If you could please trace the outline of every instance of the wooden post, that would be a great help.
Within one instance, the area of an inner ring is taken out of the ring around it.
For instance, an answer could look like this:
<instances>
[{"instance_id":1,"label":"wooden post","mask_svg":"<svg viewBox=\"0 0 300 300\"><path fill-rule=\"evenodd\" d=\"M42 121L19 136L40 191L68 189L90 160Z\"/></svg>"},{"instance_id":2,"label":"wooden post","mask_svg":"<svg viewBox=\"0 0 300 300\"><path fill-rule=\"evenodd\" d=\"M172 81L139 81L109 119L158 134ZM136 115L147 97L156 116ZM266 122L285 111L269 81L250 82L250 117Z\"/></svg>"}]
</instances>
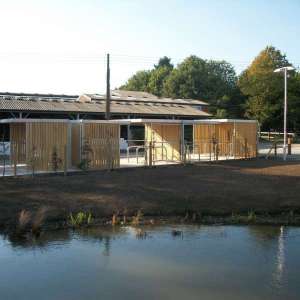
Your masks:
<instances>
[{"instance_id":1,"label":"wooden post","mask_svg":"<svg viewBox=\"0 0 300 300\"><path fill-rule=\"evenodd\" d=\"M291 137L288 137L288 155L289 155L293 154L291 153L292 139Z\"/></svg>"},{"instance_id":2,"label":"wooden post","mask_svg":"<svg viewBox=\"0 0 300 300\"><path fill-rule=\"evenodd\" d=\"M245 137L244 146L244 158L246 159L248 157L247 152L247 140Z\"/></svg>"},{"instance_id":3,"label":"wooden post","mask_svg":"<svg viewBox=\"0 0 300 300\"><path fill-rule=\"evenodd\" d=\"M68 152L67 145L65 145L64 148L64 176L68 175L67 174L68 162Z\"/></svg>"},{"instance_id":4,"label":"wooden post","mask_svg":"<svg viewBox=\"0 0 300 300\"><path fill-rule=\"evenodd\" d=\"M277 156L277 141L275 141L274 144L274 154L276 158Z\"/></svg>"},{"instance_id":5,"label":"wooden post","mask_svg":"<svg viewBox=\"0 0 300 300\"><path fill-rule=\"evenodd\" d=\"M233 140L232 144L233 152L233 156L234 160L236 157L236 122L234 122L233 125Z\"/></svg>"},{"instance_id":6,"label":"wooden post","mask_svg":"<svg viewBox=\"0 0 300 300\"><path fill-rule=\"evenodd\" d=\"M180 149L181 163L182 161L185 165L185 159L186 161L185 154L186 150L185 149L185 140L184 129L184 125L182 122L180 129L181 130L180 133Z\"/></svg>"},{"instance_id":7,"label":"wooden post","mask_svg":"<svg viewBox=\"0 0 300 300\"><path fill-rule=\"evenodd\" d=\"M149 167L152 167L152 158L153 160L152 153L152 149L153 151L152 146L152 141L150 141L149 144Z\"/></svg>"},{"instance_id":8,"label":"wooden post","mask_svg":"<svg viewBox=\"0 0 300 300\"><path fill-rule=\"evenodd\" d=\"M219 153L218 139L217 141L216 139L215 148L215 155L216 161L218 161Z\"/></svg>"},{"instance_id":9,"label":"wooden post","mask_svg":"<svg viewBox=\"0 0 300 300\"><path fill-rule=\"evenodd\" d=\"M14 177L18 176L17 175L17 164L15 159L14 161Z\"/></svg>"},{"instance_id":10,"label":"wooden post","mask_svg":"<svg viewBox=\"0 0 300 300\"><path fill-rule=\"evenodd\" d=\"M16 177L17 173L17 158L19 158L19 144L16 143L15 146L15 153L13 161L14 169L14 177Z\"/></svg>"}]
</instances>

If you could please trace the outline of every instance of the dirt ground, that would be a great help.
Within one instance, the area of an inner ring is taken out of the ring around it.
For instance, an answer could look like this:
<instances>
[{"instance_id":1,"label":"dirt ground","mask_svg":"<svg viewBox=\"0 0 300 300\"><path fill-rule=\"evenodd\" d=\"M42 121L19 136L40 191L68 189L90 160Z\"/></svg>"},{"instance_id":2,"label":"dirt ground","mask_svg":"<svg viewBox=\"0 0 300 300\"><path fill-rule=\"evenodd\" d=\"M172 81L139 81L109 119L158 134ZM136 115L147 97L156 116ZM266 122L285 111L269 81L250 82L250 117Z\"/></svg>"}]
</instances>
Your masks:
<instances>
[{"instance_id":1,"label":"dirt ground","mask_svg":"<svg viewBox=\"0 0 300 300\"><path fill-rule=\"evenodd\" d=\"M203 163L196 165L178 166L168 166L153 168L135 168L111 171L90 172L83 174L75 174L64 177L59 175L16 178L6 178L0 180L0 225L4 226L16 221L21 210L25 209L34 212L43 207L48 207L50 212L48 218L52 220L59 220L66 219L70 212L89 211L96 217L108 217L118 211L121 215L125 209L128 215L132 215L141 209L144 215L153 216L166 216L183 215L187 212L195 212L202 214L221 215L235 213L241 213L249 211L275 213L292 210L300 213L300 161L292 161L288 162L259 159L246 161L226 161L215 163Z\"/></svg>"}]
</instances>

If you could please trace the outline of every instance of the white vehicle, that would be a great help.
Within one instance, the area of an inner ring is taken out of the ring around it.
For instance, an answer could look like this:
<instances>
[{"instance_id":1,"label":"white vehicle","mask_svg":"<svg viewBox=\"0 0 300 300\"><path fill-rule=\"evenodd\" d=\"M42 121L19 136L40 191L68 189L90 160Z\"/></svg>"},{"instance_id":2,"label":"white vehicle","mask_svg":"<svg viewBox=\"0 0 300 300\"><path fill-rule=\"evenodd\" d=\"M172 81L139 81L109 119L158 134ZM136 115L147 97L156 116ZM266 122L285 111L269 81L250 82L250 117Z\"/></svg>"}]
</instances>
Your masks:
<instances>
[{"instance_id":1,"label":"white vehicle","mask_svg":"<svg viewBox=\"0 0 300 300\"><path fill-rule=\"evenodd\" d=\"M9 157L10 153L10 142L0 142L0 155L8 155Z\"/></svg>"},{"instance_id":2,"label":"white vehicle","mask_svg":"<svg viewBox=\"0 0 300 300\"><path fill-rule=\"evenodd\" d=\"M120 150L122 151L126 151L128 147L128 143L124 138L120 138Z\"/></svg>"}]
</instances>

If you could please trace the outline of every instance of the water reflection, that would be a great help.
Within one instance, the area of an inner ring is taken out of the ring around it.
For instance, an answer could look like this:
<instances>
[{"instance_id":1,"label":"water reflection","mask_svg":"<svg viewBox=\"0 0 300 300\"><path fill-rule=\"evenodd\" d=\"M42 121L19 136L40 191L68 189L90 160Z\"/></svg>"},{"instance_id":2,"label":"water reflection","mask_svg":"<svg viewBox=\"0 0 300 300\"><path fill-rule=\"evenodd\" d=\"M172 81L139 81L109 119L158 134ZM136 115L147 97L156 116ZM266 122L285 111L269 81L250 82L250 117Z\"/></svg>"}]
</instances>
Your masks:
<instances>
[{"instance_id":1,"label":"water reflection","mask_svg":"<svg viewBox=\"0 0 300 300\"><path fill-rule=\"evenodd\" d=\"M285 253L284 234L284 228L282 225L280 228L280 233L278 237L278 242L277 259L276 270L274 275L275 279L275 280L278 284L282 284L283 279L283 275L285 264Z\"/></svg>"},{"instance_id":2,"label":"water reflection","mask_svg":"<svg viewBox=\"0 0 300 300\"><path fill-rule=\"evenodd\" d=\"M124 227L88 228L75 231L56 231L44 233L37 239L30 237L20 239L13 235L0 236L0 283L1 299L41 299L38 290L47 290L47 294L42 299L115 299L119 298L126 299L208 299L216 300L222 299L300 299L299 275L300 263L298 257L300 242L300 228L263 226L149 226L147 227ZM21 286L26 287L23 291L27 297L23 297ZM289 231L294 237L290 240Z\"/></svg>"}]
</instances>

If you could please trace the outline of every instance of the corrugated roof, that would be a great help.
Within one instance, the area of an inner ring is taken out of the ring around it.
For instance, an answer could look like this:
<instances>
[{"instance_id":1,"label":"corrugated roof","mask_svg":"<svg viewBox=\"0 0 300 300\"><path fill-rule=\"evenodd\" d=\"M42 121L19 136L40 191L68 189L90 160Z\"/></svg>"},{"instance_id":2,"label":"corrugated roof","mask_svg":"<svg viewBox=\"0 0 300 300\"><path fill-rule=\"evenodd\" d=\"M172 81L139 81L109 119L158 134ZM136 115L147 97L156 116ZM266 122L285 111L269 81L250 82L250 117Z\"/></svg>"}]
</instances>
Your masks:
<instances>
[{"instance_id":1,"label":"corrugated roof","mask_svg":"<svg viewBox=\"0 0 300 300\"><path fill-rule=\"evenodd\" d=\"M105 113L105 101L98 101L95 103L84 103L76 101L46 101L16 100L4 100L0 98L0 111L17 111L40 112L63 112L86 113ZM191 116L209 116L209 114L191 106L174 104L132 103L120 102L112 100L111 103L111 113L120 114L132 114L155 115L168 115Z\"/></svg>"},{"instance_id":2,"label":"corrugated roof","mask_svg":"<svg viewBox=\"0 0 300 300\"><path fill-rule=\"evenodd\" d=\"M105 113L105 95L101 95L85 94L79 97L75 95L62 95L42 94L0 93L0 111L44 112L55 112L78 113ZM112 92L111 103L111 114L118 114L157 115L191 116L195 117L210 116L209 114L201 110L202 102L198 100L178 99L159 98L148 93L142 92L121 91L117 90Z\"/></svg>"},{"instance_id":3,"label":"corrugated roof","mask_svg":"<svg viewBox=\"0 0 300 300\"><path fill-rule=\"evenodd\" d=\"M115 90L111 92L111 99L114 100L130 102L135 102L160 103L179 104L183 104L196 106L201 105L201 106L205 106L209 105L208 103L200 100L190 99L180 99L164 98L160 98L156 96L146 92L129 91L119 90ZM87 94L80 96L79 99L84 99L90 101L95 101L104 100L106 96L105 95L95 94Z\"/></svg>"}]
</instances>

